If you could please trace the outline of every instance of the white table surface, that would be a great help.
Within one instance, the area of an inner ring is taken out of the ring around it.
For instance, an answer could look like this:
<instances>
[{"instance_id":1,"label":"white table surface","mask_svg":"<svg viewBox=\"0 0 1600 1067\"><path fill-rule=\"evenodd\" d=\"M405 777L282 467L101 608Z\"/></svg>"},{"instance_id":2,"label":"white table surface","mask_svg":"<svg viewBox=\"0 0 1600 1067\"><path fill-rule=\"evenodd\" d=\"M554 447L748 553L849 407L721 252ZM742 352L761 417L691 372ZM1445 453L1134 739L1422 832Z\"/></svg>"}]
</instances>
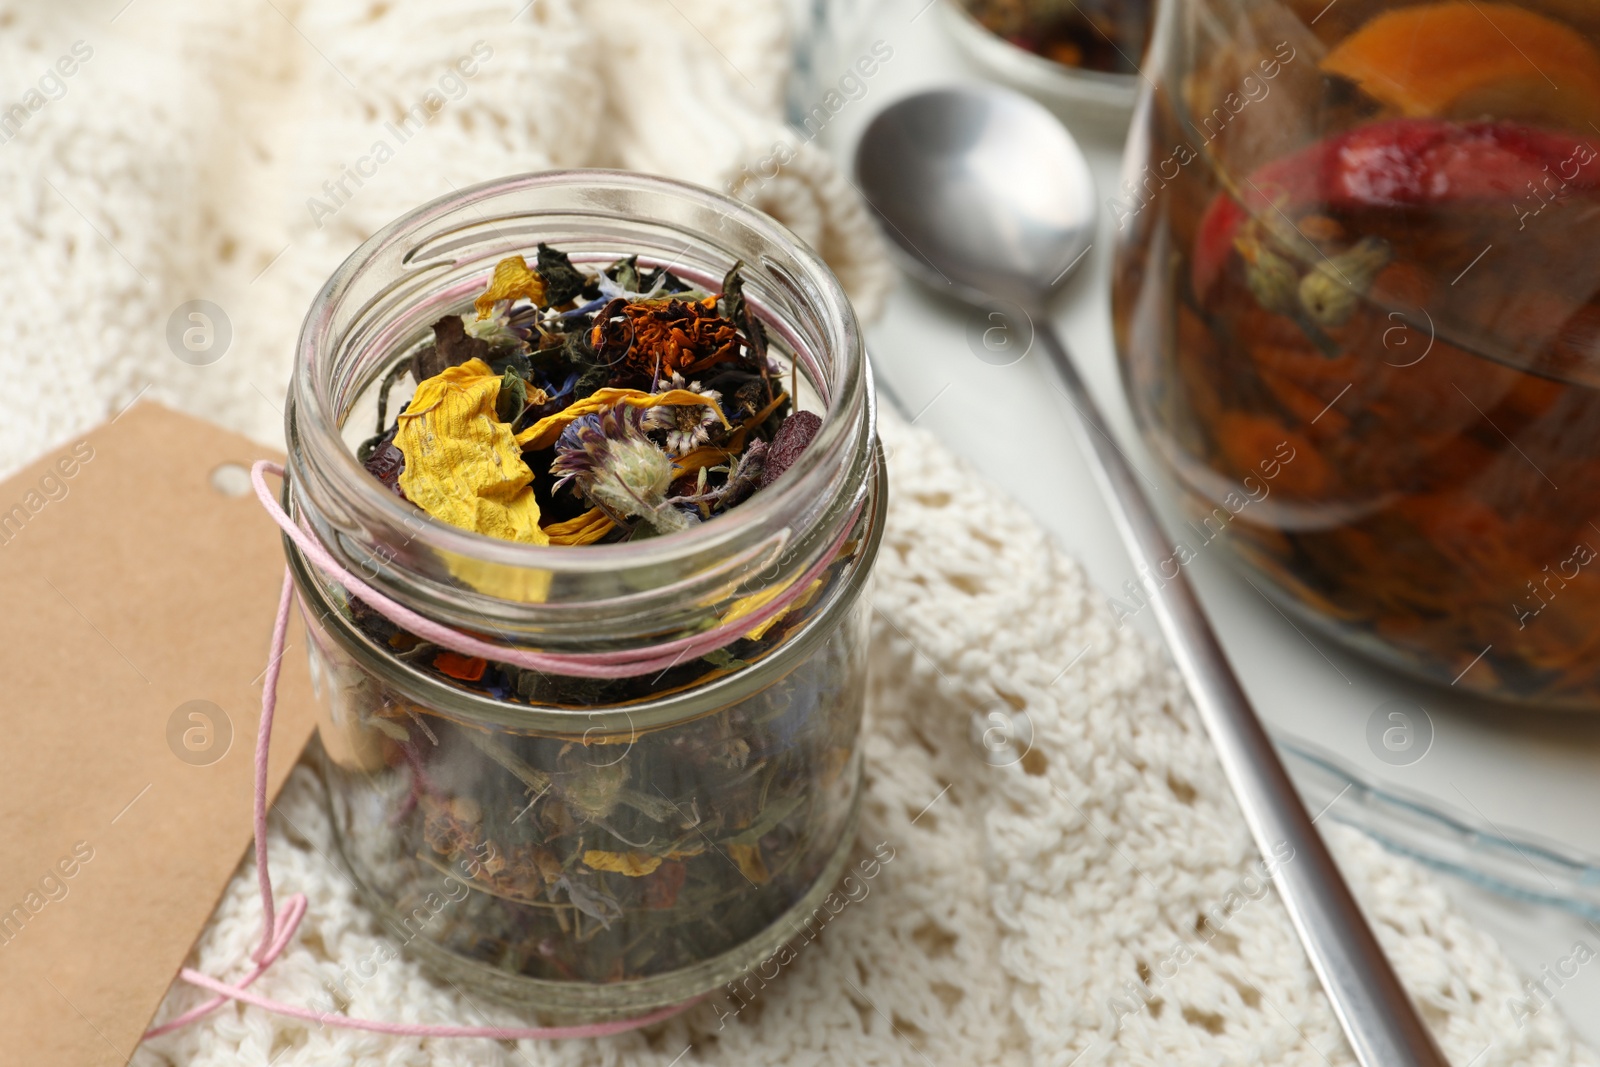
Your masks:
<instances>
[{"instance_id":1,"label":"white table surface","mask_svg":"<svg viewBox=\"0 0 1600 1067\"><path fill-rule=\"evenodd\" d=\"M1468 823L1512 833L1526 831L1600 856L1600 721L1499 709L1392 674L1314 634L1297 630L1213 553L1187 568L1256 707L1271 726L1316 744L1378 780L1427 797ZM1084 563L1099 589L1118 597L1124 582L1136 575L1066 425L1073 413L1037 350L1008 367L978 360L965 338L976 315L910 280L902 280L883 317L866 331L877 374L916 419L975 465L991 481L1014 496ZM982 78L945 35L942 11L922 9L927 0L889 0L862 37L863 46L882 39L895 53L830 123L819 140L845 162L865 122L894 99L928 86ZM1102 209L1100 231L1088 256L1064 288L1055 319L1135 464L1159 484L1169 484L1136 437L1116 372L1108 299L1114 220ZM1529 975L1569 954L1578 939L1600 949L1600 930L1572 916L1544 907L1515 904L1446 877L1450 892ZM1367 722L1380 705L1399 697L1426 708L1435 734L1427 755L1407 767L1380 762L1367 745ZM1057 109L1088 155L1102 202L1117 188L1124 128ZM1591 1043L1600 1046L1600 968L1585 968L1559 992L1556 1002ZM1147 612L1131 623L1158 640ZM1062 649L1064 667L1076 650Z\"/></svg>"}]
</instances>

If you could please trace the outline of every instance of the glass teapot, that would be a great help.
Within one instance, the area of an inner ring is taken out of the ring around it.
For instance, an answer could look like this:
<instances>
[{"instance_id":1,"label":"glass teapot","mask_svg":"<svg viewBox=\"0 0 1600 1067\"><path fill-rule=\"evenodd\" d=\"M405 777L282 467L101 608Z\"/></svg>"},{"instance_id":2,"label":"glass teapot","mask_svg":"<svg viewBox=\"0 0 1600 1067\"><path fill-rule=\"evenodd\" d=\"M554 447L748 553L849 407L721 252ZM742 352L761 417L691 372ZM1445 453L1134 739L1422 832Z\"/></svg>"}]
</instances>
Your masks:
<instances>
[{"instance_id":1,"label":"glass teapot","mask_svg":"<svg viewBox=\"0 0 1600 1067\"><path fill-rule=\"evenodd\" d=\"M1282 610L1396 667L1491 697L1548 707L1600 710L1600 6L1586 0L1394 2L1387 0L1186 0L1163 3L1144 71L1151 81L1135 115L1122 188L1107 203L1118 230L1113 314L1124 382L1141 432L1178 484L1189 518L1169 571L1216 548L1232 556Z\"/></svg>"}]
</instances>

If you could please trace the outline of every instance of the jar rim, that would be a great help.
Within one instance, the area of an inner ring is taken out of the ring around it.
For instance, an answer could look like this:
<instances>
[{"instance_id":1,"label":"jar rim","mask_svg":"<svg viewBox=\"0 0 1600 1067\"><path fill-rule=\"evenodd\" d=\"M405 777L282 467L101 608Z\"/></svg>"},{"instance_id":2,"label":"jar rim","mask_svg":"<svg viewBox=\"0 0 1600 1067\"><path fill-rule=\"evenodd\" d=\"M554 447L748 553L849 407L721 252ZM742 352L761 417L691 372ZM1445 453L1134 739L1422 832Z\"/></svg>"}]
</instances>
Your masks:
<instances>
[{"instance_id":1,"label":"jar rim","mask_svg":"<svg viewBox=\"0 0 1600 1067\"><path fill-rule=\"evenodd\" d=\"M292 453L299 438L305 438L336 466L341 485L370 513L415 532L419 541L436 550L509 567L591 573L672 563L688 551L704 551L725 542L735 542L771 523L798 488L809 484L859 427L838 416L871 389L858 322L841 284L818 254L787 227L753 206L698 185L669 178L611 169L562 169L515 175L468 186L423 204L379 229L346 258L312 300L297 341L294 388L286 416ZM762 491L736 508L690 529L634 541L582 546L539 546L502 539L447 524L394 495L369 473L345 443L329 382L315 380L320 365L315 356L330 344L335 314L365 267L449 215L522 190L581 185L590 189L666 193L736 220L790 256L805 274L803 280L819 300L818 319L827 331L826 345L842 355L843 373L831 395L816 437L774 484L781 492ZM300 417L298 399L310 401L310 417ZM874 429L869 421L866 428L869 441ZM864 404L870 421L873 405Z\"/></svg>"}]
</instances>

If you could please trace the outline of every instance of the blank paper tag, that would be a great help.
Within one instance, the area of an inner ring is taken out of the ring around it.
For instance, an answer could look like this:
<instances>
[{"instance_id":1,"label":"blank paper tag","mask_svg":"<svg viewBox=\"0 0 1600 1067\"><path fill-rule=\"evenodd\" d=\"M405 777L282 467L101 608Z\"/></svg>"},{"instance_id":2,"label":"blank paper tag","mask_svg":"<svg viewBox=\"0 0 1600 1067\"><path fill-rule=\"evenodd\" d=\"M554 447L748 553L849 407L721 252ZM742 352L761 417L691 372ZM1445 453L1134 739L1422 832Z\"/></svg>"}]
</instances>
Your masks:
<instances>
[{"instance_id":1,"label":"blank paper tag","mask_svg":"<svg viewBox=\"0 0 1600 1067\"><path fill-rule=\"evenodd\" d=\"M223 429L144 403L0 484L0 883L0 1065L124 1065L226 886L251 838L253 757L262 680L284 564L279 533L249 489L247 467L270 452ZM271 755L274 796L308 739L313 724L302 634L296 618L284 663Z\"/></svg>"}]
</instances>

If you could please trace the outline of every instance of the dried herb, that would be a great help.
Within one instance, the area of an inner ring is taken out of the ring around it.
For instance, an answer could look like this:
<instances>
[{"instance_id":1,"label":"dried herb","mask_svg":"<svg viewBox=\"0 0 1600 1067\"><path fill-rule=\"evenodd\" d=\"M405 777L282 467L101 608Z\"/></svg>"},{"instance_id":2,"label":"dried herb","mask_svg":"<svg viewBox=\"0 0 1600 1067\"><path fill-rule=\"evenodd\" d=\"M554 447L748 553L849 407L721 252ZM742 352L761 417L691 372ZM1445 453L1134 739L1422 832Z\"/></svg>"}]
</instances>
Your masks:
<instances>
[{"instance_id":1,"label":"dried herb","mask_svg":"<svg viewBox=\"0 0 1600 1067\"><path fill-rule=\"evenodd\" d=\"M379 414L387 412L387 391L408 371L419 381L403 411L362 446L362 461L375 479L444 522L490 536L575 549L679 531L714 519L769 487L810 443L822 422L815 413L795 413L789 390L773 389L782 372L768 353L769 340L745 292L739 263L723 277L722 293L706 294L661 267L645 271L631 255L599 270L575 266L563 252L541 244L533 267L521 255L502 258L469 312L435 321L430 339L396 360L379 397ZM689 684L711 670L741 669L777 643L807 615L802 610L764 626L751 645L679 664L654 681L546 678L492 662L481 672L453 669L429 655L413 660L445 681L513 701L584 705L605 694L627 700ZM452 560L449 568L465 585L490 590L492 581L466 560ZM533 601L546 596L546 580L501 594ZM379 640L390 639L371 612L361 614Z\"/></svg>"},{"instance_id":2,"label":"dried herb","mask_svg":"<svg viewBox=\"0 0 1600 1067\"><path fill-rule=\"evenodd\" d=\"M352 799L335 810L345 848L355 851L365 877L392 903L407 933L513 974L598 984L666 974L732 950L777 921L817 883L840 842L852 793L837 787L859 727L862 674L852 635L840 632L777 684L722 711L654 732L588 736L587 743L463 724L420 708L371 679L354 696L368 731L373 760L362 769L329 762L341 795ZM445 663L453 671L493 673L494 666L456 656ZM428 905L444 885L456 903ZM744 664L724 651L723 670Z\"/></svg>"},{"instance_id":3,"label":"dried herb","mask_svg":"<svg viewBox=\"0 0 1600 1067\"><path fill-rule=\"evenodd\" d=\"M626 259L619 261L606 271L606 276L612 279L620 289L629 292L641 292L641 276L638 269L637 256L631 256Z\"/></svg>"},{"instance_id":4,"label":"dried herb","mask_svg":"<svg viewBox=\"0 0 1600 1067\"><path fill-rule=\"evenodd\" d=\"M786 419L789 394L773 394L765 331L745 298L739 264L728 272L720 295L701 294L664 269L643 272L630 256L593 275L577 268L566 254L541 243L533 268L519 255L500 261L470 315L445 315L432 326L432 340L394 364L380 396L378 434L362 446L362 459L377 478L440 520L504 539L574 547L678 530L713 518L772 482L808 443L820 421L812 413ZM393 427L383 426L389 389L406 368L417 382L415 393ZM769 456L768 439L780 423L788 434Z\"/></svg>"},{"instance_id":5,"label":"dried herb","mask_svg":"<svg viewBox=\"0 0 1600 1067\"><path fill-rule=\"evenodd\" d=\"M574 267L567 255L540 242L537 249L537 272L545 282L544 302L549 306L560 306L582 295L592 284L590 279Z\"/></svg>"}]
</instances>

